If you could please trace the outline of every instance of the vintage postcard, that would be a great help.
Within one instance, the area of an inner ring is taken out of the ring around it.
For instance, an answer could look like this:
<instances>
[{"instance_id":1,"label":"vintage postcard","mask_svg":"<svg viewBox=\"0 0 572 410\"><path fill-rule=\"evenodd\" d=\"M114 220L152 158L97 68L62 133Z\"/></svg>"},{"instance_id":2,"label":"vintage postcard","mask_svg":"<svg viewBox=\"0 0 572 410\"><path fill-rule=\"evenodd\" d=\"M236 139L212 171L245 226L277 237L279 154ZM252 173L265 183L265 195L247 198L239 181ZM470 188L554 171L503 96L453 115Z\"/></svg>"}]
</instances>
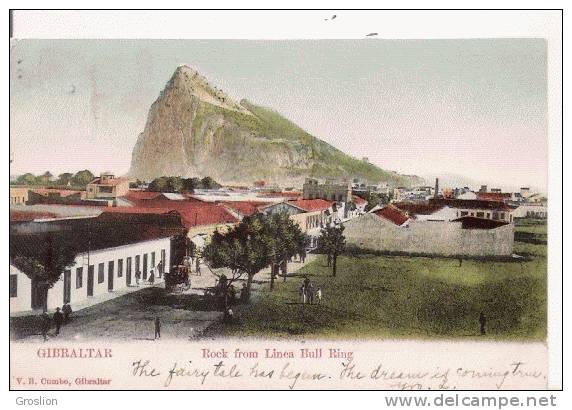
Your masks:
<instances>
[{"instance_id":1,"label":"vintage postcard","mask_svg":"<svg viewBox=\"0 0 572 410\"><path fill-rule=\"evenodd\" d=\"M9 232L10 388L14 390L306 389L445 390L540 390L560 388L559 316L548 313L560 310L561 266L560 240L552 224L560 225L560 162L559 106L560 49L552 33L561 33L559 13L529 12L531 21L550 22L503 34L471 29L471 12L465 12L467 34L433 35L421 26L409 33L373 22L426 21L428 27L459 28L447 12L342 11L285 12L229 12L180 12L190 25L253 27L262 21L295 34L219 36L160 39L153 36L125 39L54 35L54 39L14 34L10 46L10 179ZM315 26L318 34L295 36L296 20ZM520 27L522 15L504 13L506 27ZM49 12L14 13L16 18L49 18ZM497 17L475 12L475 26ZM552 31L536 32L533 28L550 26Z\"/></svg>"}]
</instances>

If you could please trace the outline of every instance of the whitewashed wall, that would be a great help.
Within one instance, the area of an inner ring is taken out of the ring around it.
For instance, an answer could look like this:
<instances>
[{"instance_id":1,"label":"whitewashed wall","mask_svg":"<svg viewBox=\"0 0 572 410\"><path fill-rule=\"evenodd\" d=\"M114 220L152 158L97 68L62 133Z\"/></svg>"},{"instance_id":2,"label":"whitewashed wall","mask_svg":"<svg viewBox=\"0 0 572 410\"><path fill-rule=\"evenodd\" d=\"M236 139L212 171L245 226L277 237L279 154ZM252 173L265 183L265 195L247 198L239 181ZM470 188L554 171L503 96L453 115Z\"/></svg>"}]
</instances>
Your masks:
<instances>
[{"instance_id":1,"label":"whitewashed wall","mask_svg":"<svg viewBox=\"0 0 572 410\"><path fill-rule=\"evenodd\" d=\"M507 256L513 254L514 234L513 224L509 224L495 229L462 229L461 222L419 221L411 221L408 227L400 227L374 214L366 214L344 223L347 244L378 251L429 254L449 256L459 255L474 256Z\"/></svg>"},{"instance_id":2,"label":"whitewashed wall","mask_svg":"<svg viewBox=\"0 0 572 410\"><path fill-rule=\"evenodd\" d=\"M27 275L11 264L9 269L10 275L17 275L17 297L10 297L10 312L18 312L23 311L30 310L31 306L31 282Z\"/></svg>"},{"instance_id":3,"label":"whitewashed wall","mask_svg":"<svg viewBox=\"0 0 572 410\"><path fill-rule=\"evenodd\" d=\"M161 261L161 250L165 249L165 271L169 271L170 259L170 237L155 240L90 252L88 261L88 253L83 253L76 256L75 265L71 266L71 281L70 304L75 311L74 304L83 304L91 297L87 296L88 284L88 265L94 265L93 299L104 294L113 293L127 288L127 258L132 257L131 282L132 287L136 284L135 276L136 270L135 257L140 254L140 269L143 273L143 255L148 254L148 279L151 268L155 274L155 283L163 282L164 275L159 279L156 267L151 265L151 253L155 251L155 266ZM10 306L11 312L31 311L31 281L24 273L18 277L18 298L10 298ZM47 303L49 311L62 306L64 302L64 272L57 283L49 289ZM114 261L113 286L113 292L108 291L108 269L110 261ZM104 282L98 283L98 267L99 263L104 263ZM77 268L83 267L81 288L76 287ZM123 268L122 277L118 276L118 259L123 259ZM28 291L20 292L21 288Z\"/></svg>"}]
</instances>

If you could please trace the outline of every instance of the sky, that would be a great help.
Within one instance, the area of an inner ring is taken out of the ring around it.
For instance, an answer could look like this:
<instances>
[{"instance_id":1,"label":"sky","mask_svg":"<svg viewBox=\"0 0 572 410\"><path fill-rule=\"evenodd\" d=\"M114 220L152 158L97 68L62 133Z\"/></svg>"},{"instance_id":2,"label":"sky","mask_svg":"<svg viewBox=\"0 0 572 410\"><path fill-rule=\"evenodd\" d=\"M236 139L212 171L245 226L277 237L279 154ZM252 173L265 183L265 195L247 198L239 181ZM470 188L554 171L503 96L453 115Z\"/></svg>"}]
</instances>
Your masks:
<instances>
[{"instance_id":1,"label":"sky","mask_svg":"<svg viewBox=\"0 0 572 410\"><path fill-rule=\"evenodd\" d=\"M360 40L249 41L245 40L21 40L12 44L10 58L10 133L11 175L50 171L55 175L87 168L95 172L112 171L119 175L128 172L133 147L145 124L149 108L178 66L184 64L191 66L237 101L244 98L277 111L317 137L357 158L368 157L370 162L385 169L423 176L461 177L472 182L507 189L529 185L545 192L547 184L548 154L546 43L543 39L385 40L372 38Z\"/></svg>"}]
</instances>

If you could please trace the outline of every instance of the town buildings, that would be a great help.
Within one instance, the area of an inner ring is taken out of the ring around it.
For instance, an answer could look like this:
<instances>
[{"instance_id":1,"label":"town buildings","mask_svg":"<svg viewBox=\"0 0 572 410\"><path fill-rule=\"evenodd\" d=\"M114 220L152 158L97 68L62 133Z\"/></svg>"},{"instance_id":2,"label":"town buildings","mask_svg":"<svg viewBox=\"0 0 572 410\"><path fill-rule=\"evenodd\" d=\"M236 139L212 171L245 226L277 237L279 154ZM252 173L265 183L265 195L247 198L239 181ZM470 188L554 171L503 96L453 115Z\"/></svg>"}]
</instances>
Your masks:
<instances>
[{"instance_id":1,"label":"town buildings","mask_svg":"<svg viewBox=\"0 0 572 410\"><path fill-rule=\"evenodd\" d=\"M465 257L509 256L513 253L514 235L513 224L504 221L465 216L451 220L426 217L431 214L430 210L420 210L416 213L398 208L394 203L344 223L347 245L375 251L400 254L454 256ZM435 209L435 214L445 208Z\"/></svg>"},{"instance_id":2,"label":"town buildings","mask_svg":"<svg viewBox=\"0 0 572 410\"><path fill-rule=\"evenodd\" d=\"M10 206L15 205L25 205L28 201L28 195L29 189L26 187L13 187L11 186L9 191L10 199Z\"/></svg>"},{"instance_id":3,"label":"town buildings","mask_svg":"<svg viewBox=\"0 0 572 410\"><path fill-rule=\"evenodd\" d=\"M144 217L103 213L97 217L14 222L10 234L10 312L15 314L37 310L53 309L69 302L73 309L101 296L113 297L113 293L136 286L136 273L141 272L141 284L150 280L152 274L154 283L161 282L172 263L172 242L175 237L186 234L180 215L172 213ZM64 252L72 252L75 261L64 269L59 279L52 284L31 270L30 260L41 259L47 254L60 254Z\"/></svg>"},{"instance_id":4,"label":"town buildings","mask_svg":"<svg viewBox=\"0 0 572 410\"><path fill-rule=\"evenodd\" d=\"M346 183L336 183L332 181L327 181L322 184L318 182L318 180L308 177L303 185L303 199L307 200L320 199L341 202L350 202L352 199L352 189L350 184Z\"/></svg>"},{"instance_id":5,"label":"town buildings","mask_svg":"<svg viewBox=\"0 0 572 410\"><path fill-rule=\"evenodd\" d=\"M96 178L89 183L86 188L86 195L87 199L116 199L119 197L125 196L129 190L129 180L126 178L116 178L112 173L102 173L100 177Z\"/></svg>"}]
</instances>

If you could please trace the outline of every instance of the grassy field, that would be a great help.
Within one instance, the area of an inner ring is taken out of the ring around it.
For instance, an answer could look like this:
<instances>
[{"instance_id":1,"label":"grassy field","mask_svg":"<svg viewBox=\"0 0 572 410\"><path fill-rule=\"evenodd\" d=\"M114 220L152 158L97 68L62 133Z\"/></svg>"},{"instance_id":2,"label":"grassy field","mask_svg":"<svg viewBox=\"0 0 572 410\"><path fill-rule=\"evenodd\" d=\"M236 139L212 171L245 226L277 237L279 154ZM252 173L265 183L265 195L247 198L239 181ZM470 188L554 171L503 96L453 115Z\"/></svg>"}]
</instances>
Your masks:
<instances>
[{"instance_id":1,"label":"grassy field","mask_svg":"<svg viewBox=\"0 0 572 410\"><path fill-rule=\"evenodd\" d=\"M546 338L547 291L546 284L546 245L515 242L515 252L527 256L524 262L464 260L460 267L458 260L443 258L362 255L339 257L338 274L334 279L322 256L302 269L296 276L285 283L279 282L274 292L264 288L255 303L240 309L237 323L219 329L223 334L238 336L328 338L479 338L479 315L481 311L487 316L487 339L541 340ZM300 304L298 290L305 275L324 292L321 306ZM543 229L533 225L534 230Z\"/></svg>"}]
</instances>

